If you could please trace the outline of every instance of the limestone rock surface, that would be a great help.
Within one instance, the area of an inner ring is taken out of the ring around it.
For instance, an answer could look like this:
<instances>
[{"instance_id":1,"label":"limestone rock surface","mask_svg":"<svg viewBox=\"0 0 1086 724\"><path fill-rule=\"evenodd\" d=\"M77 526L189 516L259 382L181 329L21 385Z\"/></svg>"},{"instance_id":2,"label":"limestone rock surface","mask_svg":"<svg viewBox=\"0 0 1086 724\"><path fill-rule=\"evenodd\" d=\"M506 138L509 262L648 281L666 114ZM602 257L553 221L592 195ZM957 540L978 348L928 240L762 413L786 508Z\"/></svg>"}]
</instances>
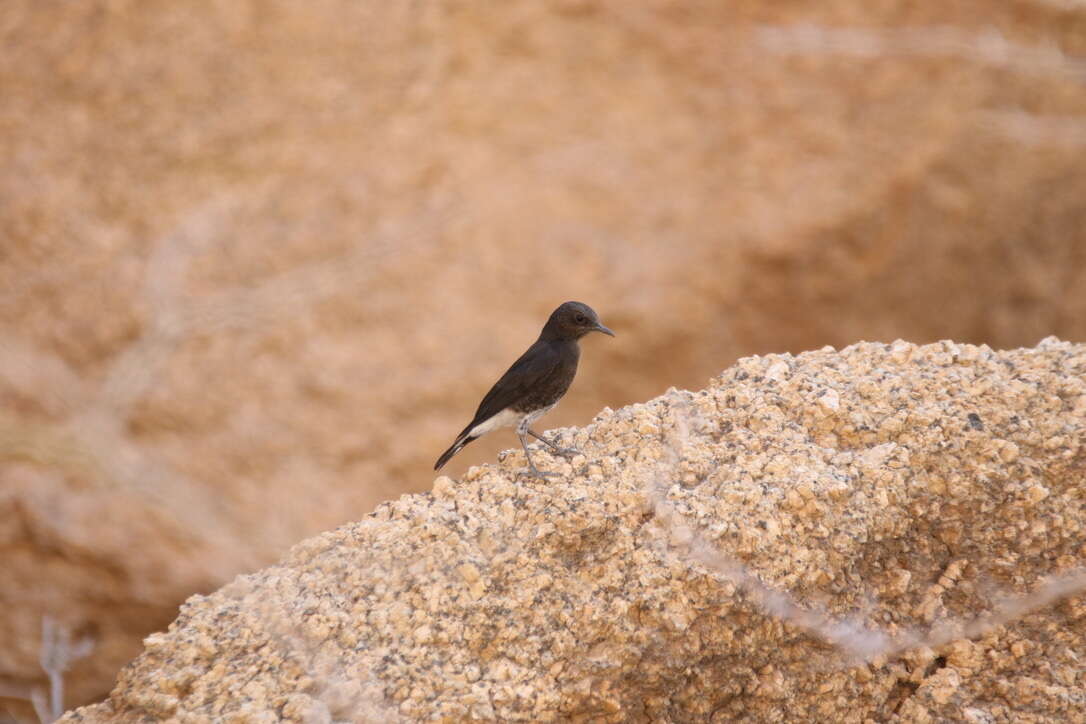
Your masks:
<instances>
[{"instance_id":1,"label":"limestone rock surface","mask_svg":"<svg viewBox=\"0 0 1086 724\"><path fill-rule=\"evenodd\" d=\"M583 452L569 461L539 453L538 464L562 475L547 482L518 476L524 454L510 450L497 464L471 468L461 479L437 477L432 490L380 505L370 517L300 543L278 564L187 602L168 631L147 637L144 652L123 670L108 701L69 713L65 722L210 721L738 721L1066 722L1086 720L1086 578L1086 346L1048 339L1035 348L1000 352L964 344L859 343L844 350L745 358L696 392L674 390L646 403L603 412L588 426L558 430L562 442Z\"/></svg>"}]
</instances>

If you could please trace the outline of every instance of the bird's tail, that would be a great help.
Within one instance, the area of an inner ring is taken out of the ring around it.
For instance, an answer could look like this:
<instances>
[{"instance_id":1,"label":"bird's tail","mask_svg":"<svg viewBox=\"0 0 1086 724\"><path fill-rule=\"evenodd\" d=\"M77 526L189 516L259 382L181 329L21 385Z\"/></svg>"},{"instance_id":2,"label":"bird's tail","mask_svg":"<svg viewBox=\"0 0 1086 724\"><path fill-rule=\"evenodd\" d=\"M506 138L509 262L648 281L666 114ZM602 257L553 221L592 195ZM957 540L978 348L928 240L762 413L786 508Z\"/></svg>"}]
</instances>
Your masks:
<instances>
[{"instance_id":1,"label":"bird's tail","mask_svg":"<svg viewBox=\"0 0 1086 724\"><path fill-rule=\"evenodd\" d=\"M469 436L465 430L454 442L439 458L435 464L434 469L435 471L439 470L454 456L465 446L477 438Z\"/></svg>"}]
</instances>

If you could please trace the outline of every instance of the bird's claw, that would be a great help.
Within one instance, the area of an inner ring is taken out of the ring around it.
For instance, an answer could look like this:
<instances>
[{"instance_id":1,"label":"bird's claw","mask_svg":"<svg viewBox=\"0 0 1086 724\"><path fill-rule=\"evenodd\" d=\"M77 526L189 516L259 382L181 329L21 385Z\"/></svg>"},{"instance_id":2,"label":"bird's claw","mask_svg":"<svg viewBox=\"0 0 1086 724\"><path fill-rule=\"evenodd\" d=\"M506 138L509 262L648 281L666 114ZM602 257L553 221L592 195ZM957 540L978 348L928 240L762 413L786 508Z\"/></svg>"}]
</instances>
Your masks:
<instances>
[{"instance_id":1,"label":"bird's claw","mask_svg":"<svg viewBox=\"0 0 1086 724\"><path fill-rule=\"evenodd\" d=\"M551 453L568 458L581 454L580 451L574 448L567 448L559 446L556 442L548 440L544 438L539 439L544 443Z\"/></svg>"},{"instance_id":2,"label":"bird's claw","mask_svg":"<svg viewBox=\"0 0 1086 724\"><path fill-rule=\"evenodd\" d=\"M520 474L527 474L542 479L560 477L561 473L548 471L547 472L541 471L533 467L529 468L525 468L520 471Z\"/></svg>"}]
</instances>

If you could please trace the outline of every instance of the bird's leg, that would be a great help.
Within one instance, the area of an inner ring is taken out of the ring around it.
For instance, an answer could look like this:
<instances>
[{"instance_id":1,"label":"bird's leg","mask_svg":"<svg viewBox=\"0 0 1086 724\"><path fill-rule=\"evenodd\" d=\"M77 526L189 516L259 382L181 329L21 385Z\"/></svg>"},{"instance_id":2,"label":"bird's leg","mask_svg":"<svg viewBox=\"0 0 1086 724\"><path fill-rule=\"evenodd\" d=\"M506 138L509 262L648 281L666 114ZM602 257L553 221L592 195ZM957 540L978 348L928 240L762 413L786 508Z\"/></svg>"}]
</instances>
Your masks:
<instances>
[{"instance_id":1,"label":"bird's leg","mask_svg":"<svg viewBox=\"0 0 1086 724\"><path fill-rule=\"evenodd\" d=\"M517 434L525 453L528 463L530 471L534 476L541 478L554 477L558 477L560 474L553 472L543 472L538 470L534 465L531 458L526 440L522 431L518 429Z\"/></svg>"},{"instance_id":2,"label":"bird's leg","mask_svg":"<svg viewBox=\"0 0 1086 724\"><path fill-rule=\"evenodd\" d=\"M531 435L545 444L558 454L564 457L571 457L575 455L580 454L579 451L573 448L564 448L560 447L552 441L548 440L530 429L526 431Z\"/></svg>"}]
</instances>

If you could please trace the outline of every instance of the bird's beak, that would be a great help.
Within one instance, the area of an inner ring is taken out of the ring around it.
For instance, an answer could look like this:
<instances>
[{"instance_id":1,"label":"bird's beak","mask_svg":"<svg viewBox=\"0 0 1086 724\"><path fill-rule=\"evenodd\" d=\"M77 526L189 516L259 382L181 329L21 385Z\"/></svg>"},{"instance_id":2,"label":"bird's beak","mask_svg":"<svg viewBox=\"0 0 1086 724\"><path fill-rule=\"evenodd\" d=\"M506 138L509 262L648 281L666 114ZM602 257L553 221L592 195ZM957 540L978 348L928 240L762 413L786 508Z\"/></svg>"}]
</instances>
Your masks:
<instances>
[{"instance_id":1,"label":"bird's beak","mask_svg":"<svg viewBox=\"0 0 1086 724\"><path fill-rule=\"evenodd\" d=\"M608 335L614 337L615 335L613 331L607 327L601 324L597 324L594 328L594 330Z\"/></svg>"}]
</instances>

